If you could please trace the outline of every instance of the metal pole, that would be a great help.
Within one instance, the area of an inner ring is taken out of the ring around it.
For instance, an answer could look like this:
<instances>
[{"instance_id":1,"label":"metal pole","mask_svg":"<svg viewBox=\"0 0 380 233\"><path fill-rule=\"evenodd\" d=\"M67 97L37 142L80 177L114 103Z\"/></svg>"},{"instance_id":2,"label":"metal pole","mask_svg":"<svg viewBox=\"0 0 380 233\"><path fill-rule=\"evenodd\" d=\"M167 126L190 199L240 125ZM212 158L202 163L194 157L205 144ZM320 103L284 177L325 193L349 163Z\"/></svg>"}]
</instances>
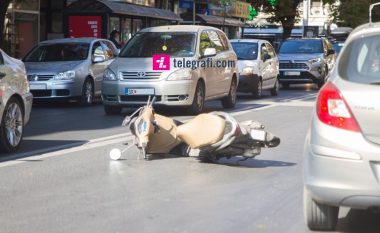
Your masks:
<instances>
[{"instance_id":1,"label":"metal pole","mask_svg":"<svg viewBox=\"0 0 380 233\"><path fill-rule=\"evenodd\" d=\"M191 24L195 25L195 11L196 13L195 8L195 0L193 0L193 23Z\"/></svg>"}]
</instances>

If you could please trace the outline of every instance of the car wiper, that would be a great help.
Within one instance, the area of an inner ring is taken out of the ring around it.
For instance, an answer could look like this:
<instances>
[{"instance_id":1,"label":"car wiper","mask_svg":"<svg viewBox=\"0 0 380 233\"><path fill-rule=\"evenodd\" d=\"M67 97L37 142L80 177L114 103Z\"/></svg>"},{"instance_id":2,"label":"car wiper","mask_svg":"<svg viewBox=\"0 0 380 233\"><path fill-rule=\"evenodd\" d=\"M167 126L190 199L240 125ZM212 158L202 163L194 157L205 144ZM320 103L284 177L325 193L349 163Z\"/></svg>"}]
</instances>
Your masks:
<instances>
[{"instance_id":1,"label":"car wiper","mask_svg":"<svg viewBox=\"0 0 380 233\"><path fill-rule=\"evenodd\" d=\"M375 85L380 85L380 81L373 81L375 82L370 82L370 84Z\"/></svg>"}]
</instances>

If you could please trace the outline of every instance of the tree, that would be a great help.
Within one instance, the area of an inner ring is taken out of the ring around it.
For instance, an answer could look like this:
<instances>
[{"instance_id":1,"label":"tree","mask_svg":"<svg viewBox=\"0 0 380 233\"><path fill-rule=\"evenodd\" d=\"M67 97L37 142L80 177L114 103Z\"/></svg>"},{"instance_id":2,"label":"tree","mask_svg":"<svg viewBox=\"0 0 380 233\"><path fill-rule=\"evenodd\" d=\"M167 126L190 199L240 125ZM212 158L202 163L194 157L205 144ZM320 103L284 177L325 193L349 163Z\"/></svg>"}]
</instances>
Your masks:
<instances>
[{"instance_id":1,"label":"tree","mask_svg":"<svg viewBox=\"0 0 380 233\"><path fill-rule=\"evenodd\" d=\"M378 2L378 0L339 0L341 1L333 0L324 0L325 5L327 2L331 6L330 8L334 22L337 22L339 26L346 26L354 28L364 23L369 22L369 5ZM380 17L380 7L378 6L373 9L372 15L373 21L379 21Z\"/></svg>"},{"instance_id":2,"label":"tree","mask_svg":"<svg viewBox=\"0 0 380 233\"><path fill-rule=\"evenodd\" d=\"M298 7L302 0L279 0L275 1L271 0L256 0L251 3L256 9L260 9L261 12L269 14L271 16L267 20L270 22L280 22L283 28L283 39L286 39L290 37L292 29L299 18L300 12L298 11Z\"/></svg>"},{"instance_id":3,"label":"tree","mask_svg":"<svg viewBox=\"0 0 380 233\"><path fill-rule=\"evenodd\" d=\"M0 0L0 48L4 48L5 46L4 30L4 26L6 14L8 7L12 0Z\"/></svg>"}]
</instances>

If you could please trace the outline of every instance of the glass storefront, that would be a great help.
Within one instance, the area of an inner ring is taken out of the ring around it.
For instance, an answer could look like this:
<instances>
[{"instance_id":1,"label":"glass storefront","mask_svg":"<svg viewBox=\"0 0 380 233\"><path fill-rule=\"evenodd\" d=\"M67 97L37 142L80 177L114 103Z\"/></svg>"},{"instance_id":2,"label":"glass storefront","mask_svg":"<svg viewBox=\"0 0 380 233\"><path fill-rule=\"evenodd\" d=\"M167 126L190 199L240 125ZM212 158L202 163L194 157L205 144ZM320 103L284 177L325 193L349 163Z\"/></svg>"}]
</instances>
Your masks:
<instances>
[{"instance_id":1,"label":"glass storefront","mask_svg":"<svg viewBox=\"0 0 380 233\"><path fill-rule=\"evenodd\" d=\"M31 0L27 1L19 0L14 0L9 6L6 16L5 32L5 38L7 45L6 51L12 56L17 58L21 58L26 55L29 50L39 42L40 30L40 16L39 12L40 4L40 0Z\"/></svg>"}]
</instances>

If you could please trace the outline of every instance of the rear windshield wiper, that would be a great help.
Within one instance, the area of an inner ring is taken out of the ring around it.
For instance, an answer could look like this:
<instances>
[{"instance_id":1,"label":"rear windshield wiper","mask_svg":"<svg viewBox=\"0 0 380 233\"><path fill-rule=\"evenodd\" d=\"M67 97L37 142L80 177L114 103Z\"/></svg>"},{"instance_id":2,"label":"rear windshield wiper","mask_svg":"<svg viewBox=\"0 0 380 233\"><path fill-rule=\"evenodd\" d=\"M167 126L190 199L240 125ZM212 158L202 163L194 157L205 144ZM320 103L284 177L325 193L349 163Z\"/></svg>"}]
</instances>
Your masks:
<instances>
[{"instance_id":1,"label":"rear windshield wiper","mask_svg":"<svg viewBox=\"0 0 380 233\"><path fill-rule=\"evenodd\" d=\"M373 81L375 82L370 82L370 84L375 85L380 85L380 81Z\"/></svg>"}]
</instances>

